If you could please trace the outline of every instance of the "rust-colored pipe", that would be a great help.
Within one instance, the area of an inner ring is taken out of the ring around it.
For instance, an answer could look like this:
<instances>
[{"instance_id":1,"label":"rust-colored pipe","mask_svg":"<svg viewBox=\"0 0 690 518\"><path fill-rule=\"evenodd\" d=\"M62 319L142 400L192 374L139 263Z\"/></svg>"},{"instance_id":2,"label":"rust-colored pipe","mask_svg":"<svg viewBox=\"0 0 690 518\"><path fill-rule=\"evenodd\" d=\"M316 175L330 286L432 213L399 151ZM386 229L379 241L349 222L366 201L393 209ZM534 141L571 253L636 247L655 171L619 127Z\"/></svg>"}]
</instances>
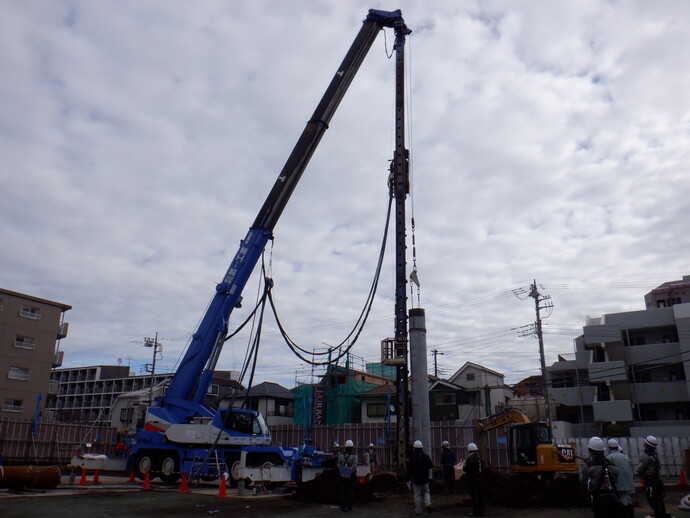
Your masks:
<instances>
[{"instance_id":1,"label":"rust-colored pipe","mask_svg":"<svg viewBox=\"0 0 690 518\"><path fill-rule=\"evenodd\" d=\"M56 466L49 466L45 467L41 466L36 467L32 466L0 466L0 488L7 488L17 490L25 488L38 489L49 489L54 488L60 483L61 475L60 468Z\"/></svg>"}]
</instances>

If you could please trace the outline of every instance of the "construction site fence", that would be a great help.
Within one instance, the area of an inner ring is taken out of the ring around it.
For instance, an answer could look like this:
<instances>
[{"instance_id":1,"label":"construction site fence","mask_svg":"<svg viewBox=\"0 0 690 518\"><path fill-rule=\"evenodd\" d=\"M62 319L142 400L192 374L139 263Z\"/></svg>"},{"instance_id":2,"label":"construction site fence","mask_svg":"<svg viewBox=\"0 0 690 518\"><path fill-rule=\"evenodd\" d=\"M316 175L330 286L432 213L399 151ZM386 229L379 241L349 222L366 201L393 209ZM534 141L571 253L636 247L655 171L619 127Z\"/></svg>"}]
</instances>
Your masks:
<instances>
[{"instance_id":1,"label":"construction site fence","mask_svg":"<svg viewBox=\"0 0 690 518\"><path fill-rule=\"evenodd\" d=\"M10 419L0 417L0 464L11 465L27 464L44 465L54 464L66 465L73 456L83 453L103 454L111 458L122 457L126 452L118 441L117 430L106 424L73 424L49 422L39 422L37 426L32 419ZM362 464L369 445L373 443L379 469L396 470L395 449L397 445L395 423L390 430L385 423L348 423L316 426L310 430L309 435L317 449L331 452L335 443L344 446L346 440L352 440L359 459ZM467 457L467 444L478 441L473 426L454 421L431 422L431 455L435 465L439 467L443 441L448 441L459 461ZM661 464L662 475L666 477L678 477L682 468L686 474L690 471L690 437L658 437L659 443L657 451ZM508 472L510 464L505 428L501 427L486 432L488 449L484 460L496 470ZM305 437L305 427L296 425L272 425L271 429L273 445L291 447L300 445ZM643 439L636 437L616 438L636 468L639 463L640 455L644 452ZM586 458L588 437L557 438L559 444L573 443L579 456Z\"/></svg>"},{"instance_id":2,"label":"construction site fence","mask_svg":"<svg viewBox=\"0 0 690 518\"><path fill-rule=\"evenodd\" d=\"M0 464L9 465L66 465L73 456L83 453L105 454L110 458L125 454L122 449L118 449L117 430L108 424L75 424L48 422L35 422L31 419L11 419L0 417Z\"/></svg>"}]
</instances>

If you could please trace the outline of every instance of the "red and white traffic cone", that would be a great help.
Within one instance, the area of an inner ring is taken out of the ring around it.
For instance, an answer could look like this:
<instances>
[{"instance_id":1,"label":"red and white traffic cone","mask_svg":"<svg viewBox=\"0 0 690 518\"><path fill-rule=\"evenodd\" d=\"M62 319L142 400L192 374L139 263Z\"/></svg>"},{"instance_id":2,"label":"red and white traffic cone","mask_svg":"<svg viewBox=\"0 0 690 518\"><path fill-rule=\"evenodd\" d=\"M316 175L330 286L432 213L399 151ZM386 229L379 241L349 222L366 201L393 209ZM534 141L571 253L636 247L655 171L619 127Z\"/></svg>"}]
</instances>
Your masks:
<instances>
[{"instance_id":1,"label":"red and white traffic cone","mask_svg":"<svg viewBox=\"0 0 690 518\"><path fill-rule=\"evenodd\" d=\"M80 480L79 484L80 486L84 486L87 485L87 481L86 480L87 476L87 472L85 468L82 468L82 471Z\"/></svg>"},{"instance_id":2,"label":"red and white traffic cone","mask_svg":"<svg viewBox=\"0 0 690 518\"><path fill-rule=\"evenodd\" d=\"M224 473L221 477L220 483L219 492L217 496L219 498L226 498L226 477Z\"/></svg>"},{"instance_id":3,"label":"red and white traffic cone","mask_svg":"<svg viewBox=\"0 0 690 518\"><path fill-rule=\"evenodd\" d=\"M93 484L100 484L99 475L99 471L97 468L94 472L93 480Z\"/></svg>"},{"instance_id":4,"label":"red and white traffic cone","mask_svg":"<svg viewBox=\"0 0 690 518\"><path fill-rule=\"evenodd\" d=\"M145 473L143 487L140 489L143 491L148 491L152 490L152 488L150 484L150 477L148 469Z\"/></svg>"},{"instance_id":5,"label":"red and white traffic cone","mask_svg":"<svg viewBox=\"0 0 690 518\"><path fill-rule=\"evenodd\" d=\"M181 486L179 491L183 493L185 493L189 492L188 487L187 476L186 472L182 472L182 477Z\"/></svg>"}]
</instances>

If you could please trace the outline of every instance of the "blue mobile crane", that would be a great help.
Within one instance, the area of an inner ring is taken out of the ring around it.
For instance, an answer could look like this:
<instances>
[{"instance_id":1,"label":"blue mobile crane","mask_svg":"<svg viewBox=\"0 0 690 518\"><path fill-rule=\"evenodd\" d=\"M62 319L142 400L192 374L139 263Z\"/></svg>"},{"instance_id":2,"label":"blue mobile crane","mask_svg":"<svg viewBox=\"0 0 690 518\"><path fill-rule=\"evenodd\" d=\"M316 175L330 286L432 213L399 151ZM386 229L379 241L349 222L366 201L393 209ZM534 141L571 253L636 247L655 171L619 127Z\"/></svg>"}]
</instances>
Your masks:
<instances>
[{"instance_id":1,"label":"blue mobile crane","mask_svg":"<svg viewBox=\"0 0 690 518\"><path fill-rule=\"evenodd\" d=\"M292 473L298 474L303 471L295 466L319 464L319 458L312 449L296 449L271 446L270 432L261 414L255 411L241 408L213 409L203 403L227 335L229 318L234 309L240 306L242 292L269 240L273 238L273 230L300 178L326 130L331 119L380 30L391 27L396 34L396 45L403 46L405 37L410 33L399 10L390 12L371 9L368 13L359 32L288 158L268 196L239 248L222 280L216 287L216 291L164 395L147 409L144 425L132 441L126 469L143 478L146 472L168 483L176 482L183 472L206 479L216 478L227 471L233 480L238 478L241 455L244 451L246 464L256 466L268 464L290 466Z\"/></svg>"}]
</instances>

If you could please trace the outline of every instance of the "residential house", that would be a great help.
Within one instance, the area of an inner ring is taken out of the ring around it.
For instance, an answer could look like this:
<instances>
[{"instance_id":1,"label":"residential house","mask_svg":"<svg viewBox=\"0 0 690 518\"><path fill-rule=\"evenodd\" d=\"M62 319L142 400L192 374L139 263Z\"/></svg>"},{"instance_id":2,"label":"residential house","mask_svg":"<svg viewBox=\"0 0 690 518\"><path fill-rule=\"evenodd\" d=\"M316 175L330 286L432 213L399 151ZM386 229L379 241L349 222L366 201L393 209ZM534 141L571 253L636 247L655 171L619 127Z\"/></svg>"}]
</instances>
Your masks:
<instances>
[{"instance_id":1,"label":"residential house","mask_svg":"<svg viewBox=\"0 0 690 518\"><path fill-rule=\"evenodd\" d=\"M452 384L476 393L477 395L459 403L459 415L464 415L468 419L472 420L490 416L505 408L512 394L512 390L505 385L504 375L486 367L468 361L447 380Z\"/></svg>"},{"instance_id":2,"label":"residential house","mask_svg":"<svg viewBox=\"0 0 690 518\"><path fill-rule=\"evenodd\" d=\"M233 406L238 407L245 406L250 409L261 412L269 426L283 424L292 424L294 416L294 404L295 396L293 392L277 383L268 382L264 382L247 389L238 391L234 397ZM226 402L229 402L226 397Z\"/></svg>"}]
</instances>

